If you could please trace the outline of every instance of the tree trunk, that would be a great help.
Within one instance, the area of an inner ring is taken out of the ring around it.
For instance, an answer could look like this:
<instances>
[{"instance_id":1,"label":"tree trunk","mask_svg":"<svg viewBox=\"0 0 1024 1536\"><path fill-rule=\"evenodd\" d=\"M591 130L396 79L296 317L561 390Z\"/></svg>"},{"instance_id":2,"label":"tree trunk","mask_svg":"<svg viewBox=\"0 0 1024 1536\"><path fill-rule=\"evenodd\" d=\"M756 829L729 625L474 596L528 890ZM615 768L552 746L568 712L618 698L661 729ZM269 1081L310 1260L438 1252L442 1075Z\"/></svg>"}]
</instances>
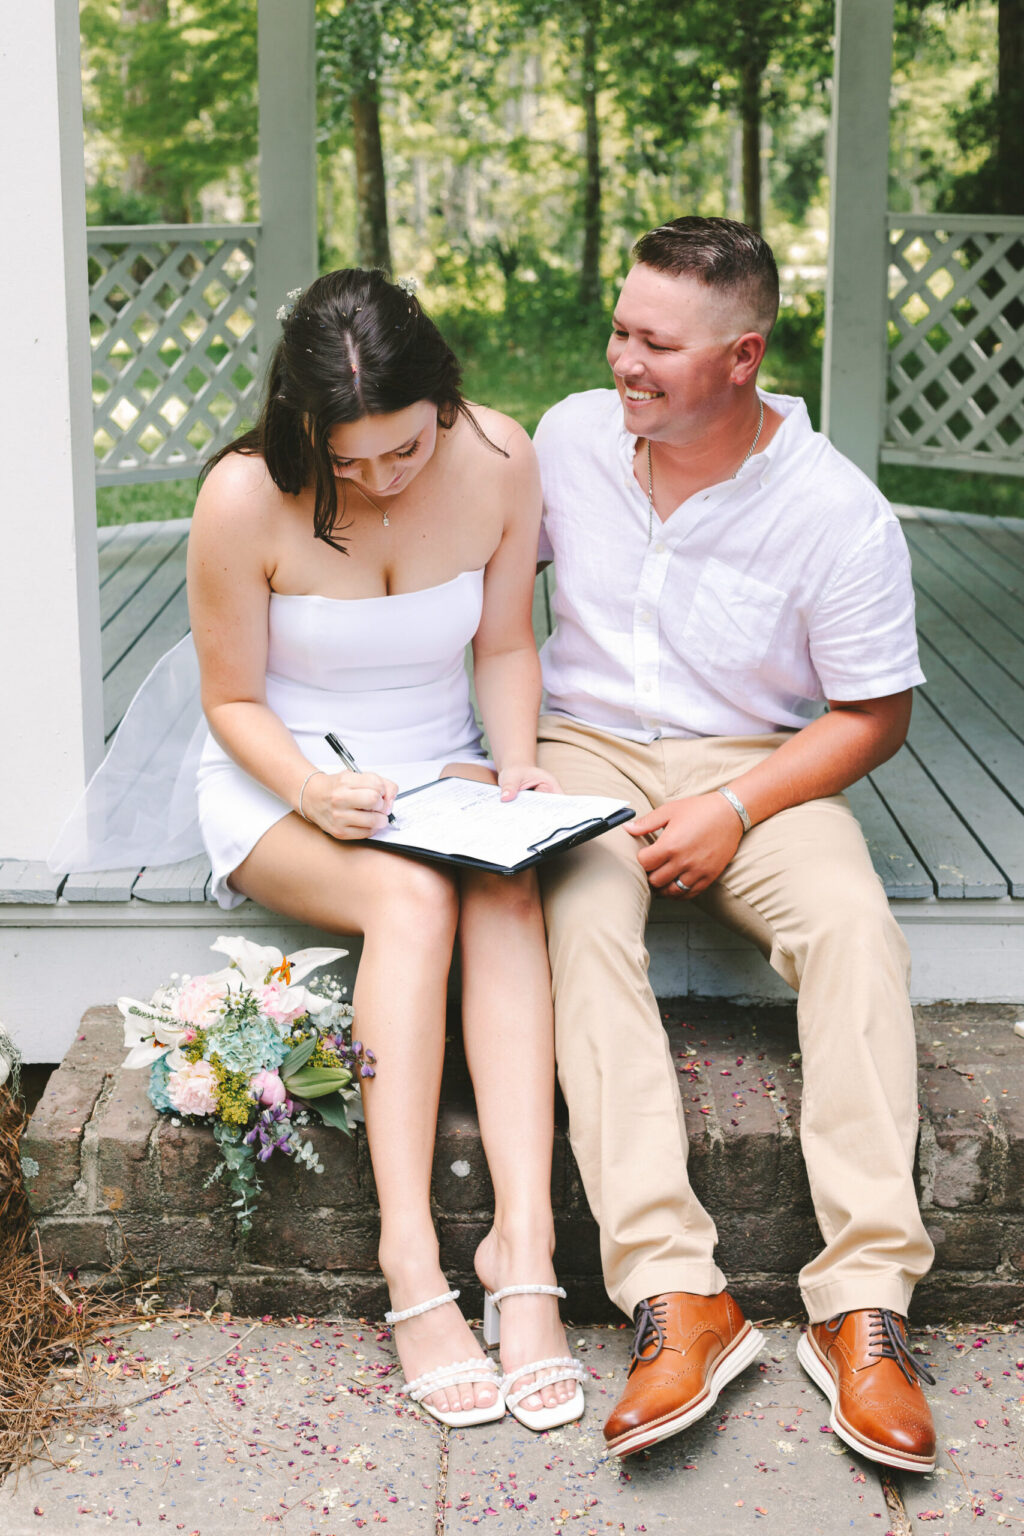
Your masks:
<instances>
[{"instance_id":1,"label":"tree trunk","mask_svg":"<svg viewBox=\"0 0 1024 1536\"><path fill-rule=\"evenodd\" d=\"M998 211L1005 215L1024 215L1024 79L1024 0L999 0L998 19L998 137L996 156Z\"/></svg>"},{"instance_id":2,"label":"tree trunk","mask_svg":"<svg viewBox=\"0 0 1024 1536\"><path fill-rule=\"evenodd\" d=\"M599 126L597 110L597 29L600 16L600 0L585 0L583 15L582 91L585 131L583 209L583 248L580 279L580 305L585 314L598 313L602 302L600 271L601 221L601 182Z\"/></svg>"},{"instance_id":3,"label":"tree trunk","mask_svg":"<svg viewBox=\"0 0 1024 1536\"><path fill-rule=\"evenodd\" d=\"M743 223L760 233L762 221L761 176L761 66L752 50L744 59L741 70L740 100L742 156Z\"/></svg>"},{"instance_id":4,"label":"tree trunk","mask_svg":"<svg viewBox=\"0 0 1024 1536\"><path fill-rule=\"evenodd\" d=\"M380 105L377 81L367 81L365 85L350 97L356 167L357 221L357 258L360 265L390 272L391 267L385 175L380 125Z\"/></svg>"},{"instance_id":5,"label":"tree trunk","mask_svg":"<svg viewBox=\"0 0 1024 1536\"><path fill-rule=\"evenodd\" d=\"M141 152L134 152L128 158L122 183L124 191L152 199L158 204L161 221L170 223L189 222L191 218L190 200L185 189L172 183L161 168L155 165ZM167 81L141 81L137 69L130 84L132 45L130 41L122 61L121 76L124 83L126 107L138 109L147 106L154 91L161 100L163 90L167 88ZM122 4L120 16L122 26L128 28L143 25L169 22L169 0L133 0Z\"/></svg>"}]
</instances>

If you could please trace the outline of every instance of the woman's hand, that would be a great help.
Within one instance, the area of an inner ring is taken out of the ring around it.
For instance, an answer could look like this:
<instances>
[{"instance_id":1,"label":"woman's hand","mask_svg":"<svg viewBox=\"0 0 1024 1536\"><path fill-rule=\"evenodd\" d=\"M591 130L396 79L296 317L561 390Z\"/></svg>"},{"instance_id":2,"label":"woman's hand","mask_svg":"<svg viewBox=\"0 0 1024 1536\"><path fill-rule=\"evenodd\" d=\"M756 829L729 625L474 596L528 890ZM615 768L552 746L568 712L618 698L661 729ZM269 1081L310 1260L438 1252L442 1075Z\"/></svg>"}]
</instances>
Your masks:
<instances>
[{"instance_id":1,"label":"woman's hand","mask_svg":"<svg viewBox=\"0 0 1024 1536\"><path fill-rule=\"evenodd\" d=\"M343 771L335 773L320 772L308 779L302 798L305 817L337 840L362 840L385 825L399 787L395 783L376 774Z\"/></svg>"},{"instance_id":2,"label":"woman's hand","mask_svg":"<svg viewBox=\"0 0 1024 1536\"><path fill-rule=\"evenodd\" d=\"M558 794L564 793L554 776L536 765L513 765L505 768L498 774L498 782L501 789L501 801L512 801L521 790L537 790L542 792Z\"/></svg>"},{"instance_id":3,"label":"woman's hand","mask_svg":"<svg viewBox=\"0 0 1024 1536\"><path fill-rule=\"evenodd\" d=\"M659 808L627 824L625 830L638 838L658 832L655 842L638 850L639 862L646 872L651 886L665 895L691 897L701 893L718 878L734 856L743 832L742 823L728 802L717 791L667 802ZM684 892L675 883L679 879L687 887Z\"/></svg>"}]
</instances>

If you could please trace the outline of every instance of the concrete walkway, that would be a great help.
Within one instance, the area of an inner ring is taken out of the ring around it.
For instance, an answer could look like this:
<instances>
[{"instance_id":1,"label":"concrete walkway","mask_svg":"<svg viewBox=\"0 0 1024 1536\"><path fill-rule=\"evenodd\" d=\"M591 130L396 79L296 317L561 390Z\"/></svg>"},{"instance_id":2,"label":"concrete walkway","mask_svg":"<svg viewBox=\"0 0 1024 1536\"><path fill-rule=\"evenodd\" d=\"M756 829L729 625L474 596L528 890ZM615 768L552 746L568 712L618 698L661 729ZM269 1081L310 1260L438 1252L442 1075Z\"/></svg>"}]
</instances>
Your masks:
<instances>
[{"instance_id":1,"label":"concrete walkway","mask_svg":"<svg viewBox=\"0 0 1024 1536\"><path fill-rule=\"evenodd\" d=\"M933 1477L883 1479L872 1465L849 1452L827 1427L827 1404L795 1362L796 1328L769 1327L761 1359L726 1390L710 1417L644 1456L619 1463L606 1458L600 1425L623 1384L630 1337L624 1327L572 1330L572 1342L588 1370L587 1413L579 1424L542 1436L531 1435L509 1417L496 1426L450 1434L394 1397L395 1361L388 1333L364 1322L252 1322L215 1314L128 1325L93 1351L93 1368L109 1377L109 1401L121 1407L103 1424L60 1432L49 1447L57 1467L43 1460L0 1487L0 1530L7 1536L61 1536L107 1528L215 1536L281 1529L291 1536L327 1536L386 1525L393 1536L467 1536L478 1527L489 1536L535 1531L550 1536L632 1536L636 1533L758 1532L760 1536L834 1536L851 1530L895 1535L1024 1530L1024 1328L950 1329L919 1335L938 1381L930 1391L939 1433L939 1465Z\"/></svg>"}]
</instances>

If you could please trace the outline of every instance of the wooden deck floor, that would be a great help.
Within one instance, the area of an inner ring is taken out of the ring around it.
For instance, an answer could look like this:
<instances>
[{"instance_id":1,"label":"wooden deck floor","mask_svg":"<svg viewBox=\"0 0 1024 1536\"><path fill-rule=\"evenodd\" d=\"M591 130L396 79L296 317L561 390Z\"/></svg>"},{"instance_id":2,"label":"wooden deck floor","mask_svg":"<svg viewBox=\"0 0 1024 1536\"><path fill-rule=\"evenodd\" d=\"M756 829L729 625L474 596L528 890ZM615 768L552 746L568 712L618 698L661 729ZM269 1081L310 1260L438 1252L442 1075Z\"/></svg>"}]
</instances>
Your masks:
<instances>
[{"instance_id":1,"label":"wooden deck floor","mask_svg":"<svg viewBox=\"0 0 1024 1536\"><path fill-rule=\"evenodd\" d=\"M918 693L908 743L895 758L848 792L886 889L892 900L1024 899L1024 522L900 508L912 554L922 661L929 682ZM185 552L189 523L182 521L130 525L100 530L100 566L105 735L109 741L141 680L158 658L186 632ZM65 885L36 866L0 863L0 901L130 901L203 901L209 870L201 859L167 869L72 877ZM543 577L536 588L535 627L541 640L551 624Z\"/></svg>"}]
</instances>

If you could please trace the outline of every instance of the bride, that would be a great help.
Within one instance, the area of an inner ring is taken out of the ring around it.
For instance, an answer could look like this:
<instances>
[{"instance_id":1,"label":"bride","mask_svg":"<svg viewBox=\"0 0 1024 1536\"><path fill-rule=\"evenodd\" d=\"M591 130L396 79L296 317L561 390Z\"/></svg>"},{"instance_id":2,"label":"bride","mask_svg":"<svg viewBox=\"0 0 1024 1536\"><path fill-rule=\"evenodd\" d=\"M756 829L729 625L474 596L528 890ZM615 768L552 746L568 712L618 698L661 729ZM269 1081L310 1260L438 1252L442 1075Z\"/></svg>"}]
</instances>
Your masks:
<instances>
[{"instance_id":1,"label":"bride","mask_svg":"<svg viewBox=\"0 0 1024 1536\"><path fill-rule=\"evenodd\" d=\"M471 708L462 652L472 641L476 690L502 795L559 788L534 762L540 680L530 618L541 503L537 466L527 434L509 418L463 400L458 362L413 295L374 271L341 270L316 279L285 315L258 424L212 460L196 503L188 552L189 605L208 731L198 770L198 814L218 900L227 907L246 897L318 929L365 937L352 1000L359 1036L381 1062L376 1077L363 1083L365 1121L381 1215L380 1255L407 1393L443 1422L457 1426L492 1421L508 1409L531 1429L566 1423L583 1413L582 1369L569 1355L558 1313L550 1191L554 1077L551 997L543 924L532 872L510 878L419 863L365 843L386 821L398 792L448 772L492 779ZM430 1179L444 1048L446 982L455 944L460 956L465 1046L495 1201L494 1224L476 1251L475 1269L485 1291L485 1340L500 1343L501 1374L478 1346L442 1273L430 1206ZM363 772L343 769L322 738L335 731Z\"/></svg>"}]
</instances>

